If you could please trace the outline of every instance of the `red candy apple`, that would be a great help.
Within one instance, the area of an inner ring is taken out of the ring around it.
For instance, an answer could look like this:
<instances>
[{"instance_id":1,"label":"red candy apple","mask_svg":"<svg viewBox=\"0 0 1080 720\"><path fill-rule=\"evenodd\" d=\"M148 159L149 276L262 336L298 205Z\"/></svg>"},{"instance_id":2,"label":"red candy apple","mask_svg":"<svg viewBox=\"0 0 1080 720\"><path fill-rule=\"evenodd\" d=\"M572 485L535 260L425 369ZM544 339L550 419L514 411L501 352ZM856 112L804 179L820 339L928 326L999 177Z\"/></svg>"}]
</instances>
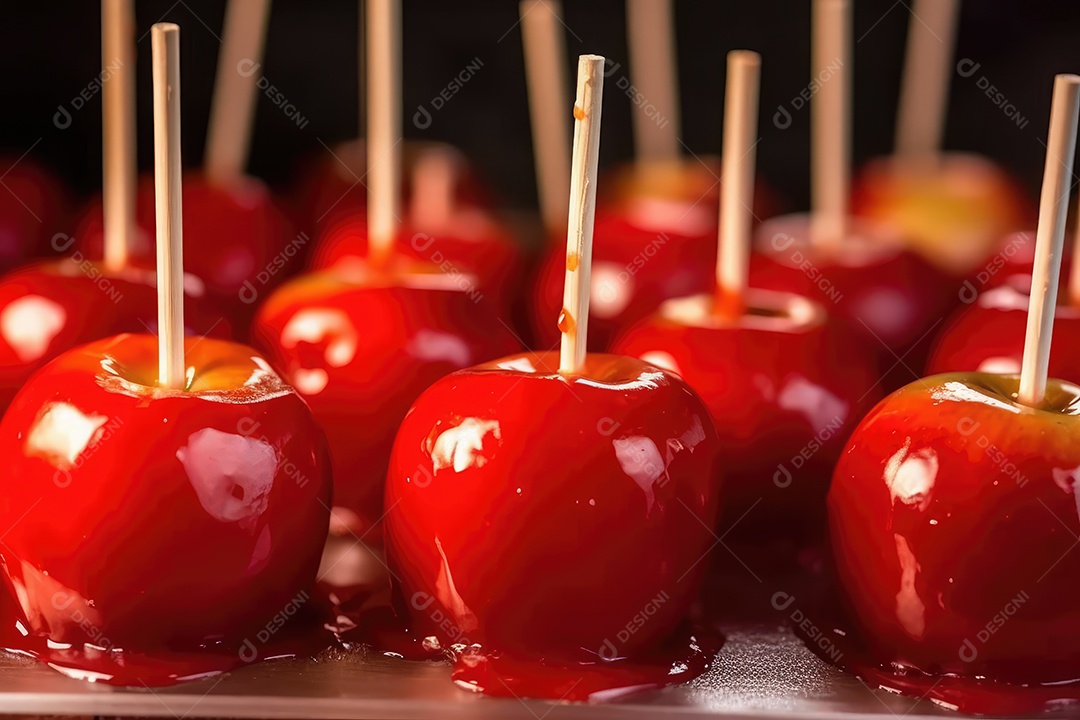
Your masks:
<instances>
[{"instance_id":1,"label":"red candy apple","mask_svg":"<svg viewBox=\"0 0 1080 720\"><path fill-rule=\"evenodd\" d=\"M994 252L997 241L1005 234L1028 225L1033 218L1032 208L1016 182L1003 170L988 160L979 156L959 153L947 153L928 158L907 159L899 157L874 161L865 166L853 189L853 213L878 223L890 226L898 232L907 245L942 269L954 275L963 275L977 270Z\"/></svg>"},{"instance_id":2,"label":"red candy apple","mask_svg":"<svg viewBox=\"0 0 1080 720\"><path fill-rule=\"evenodd\" d=\"M295 235L285 215L279 210L266 186L252 177L239 177L227 185L215 185L194 173L184 178L183 199L183 220L186 240L184 249L186 270L205 284L207 295L219 305L237 328L245 327L253 313L255 301L292 272L299 271L309 238L306 234ZM144 178L139 187L137 210L139 229L129 250L129 262L136 267L154 268L155 200L152 178ZM91 257L100 257L102 252L103 226L100 203L95 203L83 218L78 235L83 253Z\"/></svg>"},{"instance_id":3,"label":"red candy apple","mask_svg":"<svg viewBox=\"0 0 1080 720\"><path fill-rule=\"evenodd\" d=\"M860 333L873 352L878 353L882 370L892 369L885 381L887 390L903 385L921 371L931 344L931 332L959 302L956 283L921 257L899 245L896 238L880 227L861 223L854 223L849 234L836 249L812 245L809 240L809 216L791 215L768 221L759 228L755 243L756 253L751 262L751 284L756 287L791 292L817 298L830 314L842 319Z\"/></svg>"},{"instance_id":4,"label":"red candy apple","mask_svg":"<svg viewBox=\"0 0 1080 720\"><path fill-rule=\"evenodd\" d=\"M356 529L368 526L382 515L383 483L395 431L415 398L429 385L450 372L521 349L511 332L498 320L486 302L476 296L470 277L445 275L430 266L424 271L389 274L366 271L359 277L327 272L306 275L288 282L266 300L254 323L255 342L309 403L328 436L336 477L335 502L342 510L334 518Z\"/></svg>"},{"instance_id":5,"label":"red candy apple","mask_svg":"<svg viewBox=\"0 0 1080 720\"><path fill-rule=\"evenodd\" d=\"M717 511L716 435L703 402L677 376L636 359L590 354L580 374L560 375L558 354L513 356L455 373L437 382L417 400L398 431L387 482L386 529L389 561L399 581L417 637L434 636L444 647L465 638L489 651L514 657L588 663L641 653L668 638L690 609L703 565L699 560L713 542L710 532ZM619 632L661 593L663 601L635 633Z\"/></svg>"},{"instance_id":6,"label":"red candy apple","mask_svg":"<svg viewBox=\"0 0 1080 720\"><path fill-rule=\"evenodd\" d=\"M56 356L78 345L119 333L157 331L157 294L154 272L132 268L113 272L78 255L74 258L30 265L0 278L0 411L8 405L15 394L34 371ZM201 285L192 278L187 287L185 324L188 334L230 337L231 324L201 300Z\"/></svg>"},{"instance_id":7,"label":"red candy apple","mask_svg":"<svg viewBox=\"0 0 1080 720\"><path fill-rule=\"evenodd\" d=\"M182 390L158 386L157 341L150 335L122 335L68 351L41 370L24 387L0 423L0 448L6 464L0 501L0 524L4 525L3 577L17 601L25 634L19 646L74 676L139 685L141 661L220 652L239 665L243 644L313 585L328 525L330 474L322 435L303 400L249 347L210 339L188 339L186 346L187 384ZM220 659L206 659L207 667L220 668ZM176 676L144 682L183 680Z\"/></svg>"},{"instance_id":8,"label":"red candy apple","mask_svg":"<svg viewBox=\"0 0 1080 720\"><path fill-rule=\"evenodd\" d=\"M864 412L882 397L873 355L859 336L829 320L820 304L795 295L750 289L744 293L745 311L732 319L715 313L710 295L667 300L657 313L629 330L614 343L613 352L634 356L678 374L702 397L710 412L720 438L725 482L723 530L743 517L754 505L762 504L740 530L768 525L774 533L776 521L797 532L817 532L824 526L823 505L831 471L845 441Z\"/></svg>"},{"instance_id":9,"label":"red candy apple","mask_svg":"<svg viewBox=\"0 0 1080 720\"><path fill-rule=\"evenodd\" d=\"M981 293L973 303L957 313L939 335L927 366L929 373L976 371L1015 374L1020 372L1023 354L1031 286L1031 276L1011 275L1002 285ZM1080 309L1071 304L1059 303L1054 316L1054 342L1049 361L1050 376L1080 383Z\"/></svg>"},{"instance_id":10,"label":"red candy apple","mask_svg":"<svg viewBox=\"0 0 1080 720\"><path fill-rule=\"evenodd\" d=\"M1080 558L1073 550L1080 528L1076 499L1080 486L1080 387L1052 379L1041 409L1017 403L1018 379L979 373L938 375L907 387L886 399L860 424L837 465L828 503L833 546L841 587L858 628L878 662L929 672L1012 682L1072 680L1080 676L1080 617L1073 596Z\"/></svg>"},{"instance_id":11,"label":"red candy apple","mask_svg":"<svg viewBox=\"0 0 1080 720\"><path fill-rule=\"evenodd\" d=\"M519 248L508 232L487 213L477 209L455 211L447 223L432 227L407 227L399 230L394 249L399 256L420 263L437 266L449 274L475 277L476 285L472 290L505 311L510 310L512 299L519 290L523 262ZM315 269L345 269L368 264L368 219L365 213L336 215L325 223L325 229L316 243L311 265Z\"/></svg>"}]
</instances>

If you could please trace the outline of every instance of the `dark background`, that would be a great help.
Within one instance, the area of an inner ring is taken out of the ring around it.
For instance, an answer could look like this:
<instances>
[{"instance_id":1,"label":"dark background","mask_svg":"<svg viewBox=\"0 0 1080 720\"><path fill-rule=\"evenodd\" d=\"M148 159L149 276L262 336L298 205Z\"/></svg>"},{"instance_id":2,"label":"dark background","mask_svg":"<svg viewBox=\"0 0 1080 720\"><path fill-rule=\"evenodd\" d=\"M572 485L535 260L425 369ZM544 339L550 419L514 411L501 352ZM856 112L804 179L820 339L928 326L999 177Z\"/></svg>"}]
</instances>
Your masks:
<instances>
[{"instance_id":1,"label":"dark background","mask_svg":"<svg viewBox=\"0 0 1080 720\"><path fill-rule=\"evenodd\" d=\"M404 0L405 92L403 113L406 139L444 140L463 148L506 205L528 208L535 202L526 95L516 0ZM968 0L962 9L957 54L981 64L970 78L953 75L946 147L985 153L1005 164L1034 192L1041 176L1053 73L1080 72L1080 3L1075 0ZM763 54L760 173L797 208L807 204L809 112L797 112L788 130L774 128L771 119L779 104L789 104L809 80L809 0L676 0L684 143L696 153L716 153L720 145L725 53L734 48L751 48ZM61 131L51 122L59 103L69 103L100 71L99 5L91 0L7 2L0 12L0 58L5 69L0 149L18 156L34 145L31 156L53 167L78 190L89 193L100 185L100 93L75 114L71 126ZM302 129L264 97L260 97L250 170L284 191L296 177L298 160L327 153L323 147L356 135L358 127L357 6L355 0L274 0L263 72L308 122ZM903 48L910 14L904 0L855 0L854 152L857 163L891 150ZM182 26L184 164L196 166L201 159L224 8L222 0L137 0L137 30L142 36L156 20L170 20ZM579 52L601 53L628 68L623 0L563 0L565 23L581 40L567 33L568 66ZM602 165L631 158L630 101L614 88L605 93ZM141 169L148 170L152 156L149 34L138 43L139 156ZM474 57L484 66L422 131L409 122L419 103L427 104ZM983 75L999 89L1027 122L1021 129L976 84Z\"/></svg>"}]
</instances>

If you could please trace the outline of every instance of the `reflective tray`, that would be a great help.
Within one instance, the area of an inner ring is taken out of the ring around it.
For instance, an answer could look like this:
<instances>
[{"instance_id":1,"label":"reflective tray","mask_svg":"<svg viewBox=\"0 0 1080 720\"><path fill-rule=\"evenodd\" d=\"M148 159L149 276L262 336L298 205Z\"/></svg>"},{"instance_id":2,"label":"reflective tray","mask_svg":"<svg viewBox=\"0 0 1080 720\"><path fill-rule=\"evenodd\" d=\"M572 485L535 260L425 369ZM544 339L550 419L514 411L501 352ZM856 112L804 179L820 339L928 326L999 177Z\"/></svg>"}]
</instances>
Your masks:
<instances>
[{"instance_id":1,"label":"reflective tray","mask_svg":"<svg viewBox=\"0 0 1080 720\"><path fill-rule=\"evenodd\" d=\"M275 661L215 678L166 689L120 689L66 679L35 661L11 656L0 657L0 712L45 715L69 714L172 717L429 719L436 718L504 719L611 718L787 717L792 714L810 718L904 717L909 718L957 716L930 703L871 689L818 659L788 630L775 626L725 627L728 639L711 671L689 685L633 694L608 703L555 703L543 701L487 698L458 689L450 680L448 664L408 662L358 654L321 657L318 661Z\"/></svg>"}]
</instances>

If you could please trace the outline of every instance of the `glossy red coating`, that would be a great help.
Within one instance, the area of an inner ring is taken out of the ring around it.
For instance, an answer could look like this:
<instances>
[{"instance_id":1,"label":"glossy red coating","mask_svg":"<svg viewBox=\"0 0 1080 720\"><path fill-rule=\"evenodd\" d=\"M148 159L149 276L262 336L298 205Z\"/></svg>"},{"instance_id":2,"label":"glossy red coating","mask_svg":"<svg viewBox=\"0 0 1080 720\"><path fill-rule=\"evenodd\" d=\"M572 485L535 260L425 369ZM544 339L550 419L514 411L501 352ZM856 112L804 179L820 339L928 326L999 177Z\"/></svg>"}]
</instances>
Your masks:
<instances>
[{"instance_id":1,"label":"glossy red coating","mask_svg":"<svg viewBox=\"0 0 1080 720\"><path fill-rule=\"evenodd\" d=\"M408 260L436 266L444 273L465 279L466 274L474 277L463 289L485 297L487 301L499 308L500 315L508 316L513 298L519 293L524 267L522 253L515 239L487 213L476 209L456 212L445 226L423 230L411 227L401 228L395 251ZM324 230L316 242L311 261L312 269L342 269L349 271L350 266L367 265L368 244L367 219L365 212L339 214L323 223Z\"/></svg>"},{"instance_id":2,"label":"glossy red coating","mask_svg":"<svg viewBox=\"0 0 1080 720\"><path fill-rule=\"evenodd\" d=\"M716 236L714 212L709 208L681 203L651 203L652 212L642 211L641 216L597 212L594 228L588 341L590 350L606 351L618 333L644 318L667 299L709 292L715 283ZM531 320L540 349L553 348L560 338L557 323L562 304L566 267L565 237L556 239L542 261L537 279Z\"/></svg>"},{"instance_id":3,"label":"glossy red coating","mask_svg":"<svg viewBox=\"0 0 1080 720\"><path fill-rule=\"evenodd\" d=\"M389 564L396 574L411 628L418 637L433 636L443 646L478 643L487 655L554 666L565 662L593 664L642 656L664 644L687 615L698 590L704 556L713 544L720 483L716 473L717 437L704 404L685 383L672 374L633 358L590 354L581 376L558 375L558 353L517 355L448 375L418 398L398 431L387 481L386 539Z\"/></svg>"},{"instance_id":4,"label":"glossy red coating","mask_svg":"<svg viewBox=\"0 0 1080 720\"><path fill-rule=\"evenodd\" d=\"M879 404L858 427L839 460L828 499L831 535L840 586L855 628L875 660L901 675L905 668L997 682L1041 683L1080 679L1080 611L1074 598L1080 553L1073 552L1080 529L1077 495L1080 470L1080 387L1050 380L1045 409L1031 409L1015 402L1018 379L982 373L937 375L903 388Z\"/></svg>"},{"instance_id":5,"label":"glossy red coating","mask_svg":"<svg viewBox=\"0 0 1080 720\"><path fill-rule=\"evenodd\" d=\"M115 273L78 255L64 260L39 262L22 268L0 278L0 411L8 405L18 390L33 372L58 355L78 345L120 333L153 332L157 326L157 301L156 278L153 272L132 268ZM208 306L197 281L192 281L185 299L185 324L188 335L209 335L226 339L231 333L231 323Z\"/></svg>"},{"instance_id":6,"label":"glossy red coating","mask_svg":"<svg viewBox=\"0 0 1080 720\"><path fill-rule=\"evenodd\" d=\"M780 531L794 535L807 533L820 538L825 528L824 500L834 464L848 436L862 417L882 396L875 357L858 335L828 319L821 305L800 296L750 289L746 294L747 311L732 319L714 314L712 297L702 296L666 301L659 311L615 340L613 352L637 357L678 374L698 393L708 407L719 436L724 477L722 531L734 530L734 536L774 536Z\"/></svg>"},{"instance_id":7,"label":"glossy red coating","mask_svg":"<svg viewBox=\"0 0 1080 720\"><path fill-rule=\"evenodd\" d=\"M864 337L864 342L878 355L880 368L890 371L884 382L886 390L892 390L916 378L921 373L931 346L934 331L960 302L959 284L920 256L899 246L897 239L877 226L854 224L852 233L836 252L813 247L809 240L809 215L788 215L763 223L755 238L755 253L751 258L750 283L755 287L796 293L817 299L829 314L844 321Z\"/></svg>"},{"instance_id":8,"label":"glossy red coating","mask_svg":"<svg viewBox=\"0 0 1080 720\"><path fill-rule=\"evenodd\" d=\"M310 234L296 233L287 217L277 206L269 190L259 180L248 177L229 187L214 185L198 174L187 173L183 182L184 271L197 277L205 284L207 293L222 309L236 328L246 328L259 300L289 275L300 271L311 240ZM156 221L153 179L145 176L139 183L137 202L138 232L130 252L130 262L133 266L154 269L156 261L155 227ZM76 235L82 252L89 257L102 258L103 226L101 202L91 203L83 217Z\"/></svg>"},{"instance_id":9,"label":"glossy red coating","mask_svg":"<svg viewBox=\"0 0 1080 720\"><path fill-rule=\"evenodd\" d=\"M461 289L460 280L428 267L429 274L372 275L351 280L338 273L313 273L291 280L269 297L254 322L254 342L311 406L328 437L335 469L335 504L344 509L334 519L359 531L365 530L382 515L383 487L394 434L412 402L431 384L450 372L521 349L519 344L486 303Z\"/></svg>"},{"instance_id":10,"label":"glossy red coating","mask_svg":"<svg viewBox=\"0 0 1080 720\"><path fill-rule=\"evenodd\" d=\"M981 293L974 302L956 313L938 336L927 367L929 373L972 371L1019 374L1022 362L1030 296L1030 276L1012 275L999 286ZM1060 301L1055 311L1053 337L1049 365L1049 376L1080 383L1080 308Z\"/></svg>"},{"instance_id":11,"label":"glossy red coating","mask_svg":"<svg viewBox=\"0 0 1080 720\"><path fill-rule=\"evenodd\" d=\"M866 164L855 178L852 193L852 210L854 214L892 227L903 237L906 244L947 272L962 277L978 270L994 253L997 240L1006 234L1026 227L1035 220L1035 208L1017 181L999 166L982 156L960 153L944 153L929 161L882 158Z\"/></svg>"},{"instance_id":12,"label":"glossy red coating","mask_svg":"<svg viewBox=\"0 0 1080 720\"><path fill-rule=\"evenodd\" d=\"M0 189L0 272L5 272L34 258L54 254L49 242L54 234L68 230L67 223L69 211L67 192L60 180L29 158L2 157L0 161L0 175L3 179L3 185Z\"/></svg>"},{"instance_id":13,"label":"glossy red coating","mask_svg":"<svg viewBox=\"0 0 1080 720\"><path fill-rule=\"evenodd\" d=\"M189 386L181 392L157 388L157 340L151 335L121 335L68 351L41 370L21 391L0 423L0 448L6 464L0 495L0 524L6 529L2 551L4 581L17 600L25 635L18 646L73 676L123 684L164 683L185 679L161 670L175 658L186 677L202 652L208 667L219 671L226 652L235 666L266 654L257 632L303 602L313 585L327 531L331 488L330 470L322 435L306 405L250 347L201 337L186 340Z\"/></svg>"}]
</instances>

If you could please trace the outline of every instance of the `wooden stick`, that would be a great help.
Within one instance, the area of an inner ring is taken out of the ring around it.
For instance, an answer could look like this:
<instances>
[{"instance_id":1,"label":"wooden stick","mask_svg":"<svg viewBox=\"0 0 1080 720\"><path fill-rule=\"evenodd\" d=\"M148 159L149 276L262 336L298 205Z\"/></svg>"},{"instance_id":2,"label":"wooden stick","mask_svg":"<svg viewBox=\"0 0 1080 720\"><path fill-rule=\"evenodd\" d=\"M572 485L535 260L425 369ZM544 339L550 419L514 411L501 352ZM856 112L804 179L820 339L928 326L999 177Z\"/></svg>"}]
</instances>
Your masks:
<instances>
[{"instance_id":1,"label":"wooden stick","mask_svg":"<svg viewBox=\"0 0 1080 720\"><path fill-rule=\"evenodd\" d=\"M577 88L574 112L575 121L571 170L567 240L567 253L563 308L558 324L561 333L560 374L578 374L584 367L587 350L587 331L591 277L591 263L603 87L604 58L596 55L581 55L578 64Z\"/></svg>"},{"instance_id":2,"label":"wooden stick","mask_svg":"<svg viewBox=\"0 0 1080 720\"><path fill-rule=\"evenodd\" d=\"M569 92L565 61L565 37L561 19L561 3L557 0L522 0L519 7L521 22L538 196L545 229L550 233L558 232L568 212L566 189L569 183L571 142L568 122L563 111Z\"/></svg>"},{"instance_id":3,"label":"wooden stick","mask_svg":"<svg viewBox=\"0 0 1080 720\"><path fill-rule=\"evenodd\" d=\"M953 60L957 20L960 0L914 0L910 13L895 144L897 155L908 158L932 157L941 152L950 79L953 73Z\"/></svg>"},{"instance_id":4,"label":"wooden stick","mask_svg":"<svg viewBox=\"0 0 1080 720\"><path fill-rule=\"evenodd\" d=\"M109 271L118 272L126 266L136 227L135 212L137 167L135 101L135 48L133 0L102 0L102 67L110 69L111 77L102 87L103 158L104 264Z\"/></svg>"},{"instance_id":5,"label":"wooden stick","mask_svg":"<svg viewBox=\"0 0 1080 720\"><path fill-rule=\"evenodd\" d=\"M1080 75L1060 74L1055 77L1043 181L1041 195L1032 283L1018 400L1025 405L1036 407L1043 403L1047 383L1048 367L1071 182L1073 162L1077 138L1077 123L1080 116Z\"/></svg>"},{"instance_id":6,"label":"wooden stick","mask_svg":"<svg viewBox=\"0 0 1080 720\"><path fill-rule=\"evenodd\" d=\"M456 152L446 147L435 147L422 153L413 166L411 174L412 178L411 199L409 207L410 228L432 231L438 231L446 227L454 215L456 200L455 196L460 170Z\"/></svg>"},{"instance_id":7,"label":"wooden stick","mask_svg":"<svg viewBox=\"0 0 1080 720\"><path fill-rule=\"evenodd\" d=\"M368 207L369 255L373 264L383 265L391 258L398 231L400 199L400 159L402 83L401 58L401 0L367 0L368 57L367 65L369 96L367 100L368 116Z\"/></svg>"},{"instance_id":8,"label":"wooden stick","mask_svg":"<svg viewBox=\"0 0 1080 720\"><path fill-rule=\"evenodd\" d=\"M214 184L228 184L243 176L247 165L254 117L271 0L230 0L227 7L221 48L219 54L204 163L207 178Z\"/></svg>"},{"instance_id":9,"label":"wooden stick","mask_svg":"<svg viewBox=\"0 0 1080 720\"><path fill-rule=\"evenodd\" d=\"M723 163L719 223L719 243L716 273L717 281L717 312L735 317L742 313L744 292L747 285L755 171L761 58L757 52L739 50L728 52L722 159Z\"/></svg>"},{"instance_id":10,"label":"wooden stick","mask_svg":"<svg viewBox=\"0 0 1080 720\"><path fill-rule=\"evenodd\" d=\"M632 117L637 161L674 161L680 157L680 116L673 0L626 0L630 70L630 79L642 99L641 104L636 103Z\"/></svg>"},{"instance_id":11,"label":"wooden stick","mask_svg":"<svg viewBox=\"0 0 1080 720\"><path fill-rule=\"evenodd\" d=\"M172 23L156 23L152 28L156 214L158 311L159 385L173 389L183 389L186 385L184 349L182 206L182 179L180 105L179 27Z\"/></svg>"},{"instance_id":12,"label":"wooden stick","mask_svg":"<svg viewBox=\"0 0 1080 720\"><path fill-rule=\"evenodd\" d=\"M851 25L849 0L813 0L812 82L820 85L811 102L812 217L811 228L812 243L821 248L834 248L842 242L846 232L848 208L850 161L850 105Z\"/></svg>"}]
</instances>

